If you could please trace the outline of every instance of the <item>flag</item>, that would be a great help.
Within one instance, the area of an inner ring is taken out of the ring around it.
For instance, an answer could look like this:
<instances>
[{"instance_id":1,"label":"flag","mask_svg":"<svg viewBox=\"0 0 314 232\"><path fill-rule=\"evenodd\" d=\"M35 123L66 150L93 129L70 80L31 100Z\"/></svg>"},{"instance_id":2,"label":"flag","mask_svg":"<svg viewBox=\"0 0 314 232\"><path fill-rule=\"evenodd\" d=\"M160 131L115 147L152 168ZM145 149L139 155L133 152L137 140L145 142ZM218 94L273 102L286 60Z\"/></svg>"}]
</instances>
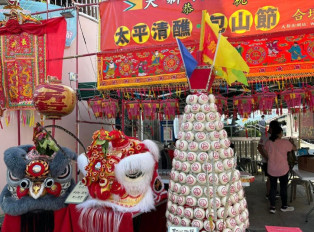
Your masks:
<instances>
[{"instance_id":1,"label":"flag","mask_svg":"<svg viewBox=\"0 0 314 232\"><path fill-rule=\"evenodd\" d=\"M238 81L239 82L247 86L248 86L247 78L246 77L244 73L242 73L244 72L239 70L233 69L228 69L228 77L229 75L232 79L232 77Z\"/></svg>"},{"instance_id":2,"label":"flag","mask_svg":"<svg viewBox=\"0 0 314 232\"><path fill-rule=\"evenodd\" d=\"M221 77L226 80L226 82L230 85L235 82L237 81L237 79L235 75L230 75L230 70L226 69L228 68L222 67L217 67L213 68L215 69L215 75Z\"/></svg>"},{"instance_id":3,"label":"flag","mask_svg":"<svg viewBox=\"0 0 314 232\"><path fill-rule=\"evenodd\" d=\"M216 67L222 68L226 68L227 81L232 83L236 77L236 80L242 83L247 84L247 80L243 72L249 73L249 68L245 61L239 53L228 41L224 36L220 35L219 42L218 44L219 28L217 24L212 23L209 16L207 12L203 10L201 29L201 33L200 44L199 50L202 51L202 62L207 63L213 64L214 57L217 49L216 59L214 65Z\"/></svg>"},{"instance_id":4,"label":"flag","mask_svg":"<svg viewBox=\"0 0 314 232\"><path fill-rule=\"evenodd\" d=\"M181 55L184 65L186 71L186 75L190 78L193 72L197 66L197 61L195 59L188 50L178 38L177 37L177 41L178 45Z\"/></svg>"},{"instance_id":5,"label":"flag","mask_svg":"<svg viewBox=\"0 0 314 232\"><path fill-rule=\"evenodd\" d=\"M235 82L237 81L247 86L248 86L248 84L247 79L245 75L242 71L233 69L229 69L224 67L215 67L215 75L221 77L226 80L226 82L230 85Z\"/></svg>"},{"instance_id":6,"label":"flag","mask_svg":"<svg viewBox=\"0 0 314 232\"><path fill-rule=\"evenodd\" d=\"M217 24L212 24L208 14L207 12L203 10L202 13L202 17L201 30L200 39L199 50L202 51L202 56L203 62L208 63L213 63L214 57L216 50L218 41L218 37L217 36L219 32L219 28Z\"/></svg>"}]
</instances>

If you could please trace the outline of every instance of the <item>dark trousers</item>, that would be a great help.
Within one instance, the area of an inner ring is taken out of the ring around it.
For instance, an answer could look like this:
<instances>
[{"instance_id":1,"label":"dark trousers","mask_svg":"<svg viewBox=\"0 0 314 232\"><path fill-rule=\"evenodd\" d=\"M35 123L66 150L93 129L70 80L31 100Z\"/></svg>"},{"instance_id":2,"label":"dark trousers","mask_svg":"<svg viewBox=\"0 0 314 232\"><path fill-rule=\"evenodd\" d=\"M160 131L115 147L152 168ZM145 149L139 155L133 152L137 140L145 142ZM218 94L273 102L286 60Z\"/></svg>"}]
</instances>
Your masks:
<instances>
[{"instance_id":1,"label":"dark trousers","mask_svg":"<svg viewBox=\"0 0 314 232\"><path fill-rule=\"evenodd\" d=\"M280 194L282 203L282 207L285 206L287 206L287 195L288 177L288 172L286 175L278 177L274 177L270 175L269 174L270 184L270 191L269 195L270 205L273 207L275 207L276 196L277 188L277 181L279 177L280 185Z\"/></svg>"}]
</instances>

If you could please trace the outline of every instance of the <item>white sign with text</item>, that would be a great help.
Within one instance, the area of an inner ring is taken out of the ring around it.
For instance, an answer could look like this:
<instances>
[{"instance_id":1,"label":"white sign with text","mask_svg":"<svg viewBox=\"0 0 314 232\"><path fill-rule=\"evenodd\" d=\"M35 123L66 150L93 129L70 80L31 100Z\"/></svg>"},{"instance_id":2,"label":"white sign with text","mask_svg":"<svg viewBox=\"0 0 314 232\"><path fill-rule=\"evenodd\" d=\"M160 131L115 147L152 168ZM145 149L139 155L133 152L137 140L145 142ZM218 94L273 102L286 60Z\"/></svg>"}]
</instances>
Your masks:
<instances>
[{"instance_id":1,"label":"white sign with text","mask_svg":"<svg viewBox=\"0 0 314 232\"><path fill-rule=\"evenodd\" d=\"M199 228L195 227L183 227L175 226L172 226L168 227L168 232L199 232Z\"/></svg>"},{"instance_id":2,"label":"white sign with text","mask_svg":"<svg viewBox=\"0 0 314 232\"><path fill-rule=\"evenodd\" d=\"M88 189L81 181L79 181L67 198L65 202L67 204L79 204L85 201L89 194Z\"/></svg>"}]
</instances>

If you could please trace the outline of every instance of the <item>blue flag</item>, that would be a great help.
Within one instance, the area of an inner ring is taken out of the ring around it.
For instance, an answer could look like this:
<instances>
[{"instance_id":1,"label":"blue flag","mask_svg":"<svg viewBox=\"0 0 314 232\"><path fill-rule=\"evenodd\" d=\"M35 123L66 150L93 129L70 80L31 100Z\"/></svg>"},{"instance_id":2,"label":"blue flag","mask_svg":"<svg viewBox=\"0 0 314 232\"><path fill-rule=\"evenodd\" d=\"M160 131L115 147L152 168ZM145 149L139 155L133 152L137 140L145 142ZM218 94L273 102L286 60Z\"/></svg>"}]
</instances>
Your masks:
<instances>
[{"instance_id":1,"label":"blue flag","mask_svg":"<svg viewBox=\"0 0 314 232\"><path fill-rule=\"evenodd\" d=\"M186 71L186 75L190 78L193 72L197 66L197 61L195 59L183 44L177 37L177 41L178 45L181 55Z\"/></svg>"}]
</instances>

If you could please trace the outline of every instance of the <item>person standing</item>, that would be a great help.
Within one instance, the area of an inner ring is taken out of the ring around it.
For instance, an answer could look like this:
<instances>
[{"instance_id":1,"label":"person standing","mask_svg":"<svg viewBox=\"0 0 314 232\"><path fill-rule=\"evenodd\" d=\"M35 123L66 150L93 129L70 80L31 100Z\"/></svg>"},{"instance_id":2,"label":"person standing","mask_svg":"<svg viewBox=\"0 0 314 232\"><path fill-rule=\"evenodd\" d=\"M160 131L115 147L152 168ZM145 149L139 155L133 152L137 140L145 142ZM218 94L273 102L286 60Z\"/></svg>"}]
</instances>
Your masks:
<instances>
[{"instance_id":1,"label":"person standing","mask_svg":"<svg viewBox=\"0 0 314 232\"><path fill-rule=\"evenodd\" d=\"M265 175L266 179L266 197L268 200L270 189L270 185L269 176L267 170L267 155L265 151L265 145L269 138L271 133L272 133L272 128L276 127L280 127L280 126L279 122L274 120L275 121L271 121L269 125L268 133L261 134L261 137L259 141L258 146L257 148L260 153L262 157L262 169ZM265 125L266 127L266 124Z\"/></svg>"},{"instance_id":2,"label":"person standing","mask_svg":"<svg viewBox=\"0 0 314 232\"><path fill-rule=\"evenodd\" d=\"M292 150L296 150L296 146L294 145L293 140L282 139L283 131L280 126L272 128L272 131L268 141L265 144L265 148L266 154L268 158L268 164L267 171L269 175L270 185L269 199L270 203L270 213L275 213L276 209L275 205L277 188L277 181L279 178L280 184L280 193L282 204L281 211L285 212L294 210L294 208L287 205L287 193L288 179L289 167L287 157L287 153Z\"/></svg>"},{"instance_id":3,"label":"person standing","mask_svg":"<svg viewBox=\"0 0 314 232\"><path fill-rule=\"evenodd\" d=\"M262 135L262 136L266 134L265 131L266 133L266 122L264 118L266 117L263 115L261 117L262 119L258 122L259 128L259 130Z\"/></svg>"}]
</instances>

